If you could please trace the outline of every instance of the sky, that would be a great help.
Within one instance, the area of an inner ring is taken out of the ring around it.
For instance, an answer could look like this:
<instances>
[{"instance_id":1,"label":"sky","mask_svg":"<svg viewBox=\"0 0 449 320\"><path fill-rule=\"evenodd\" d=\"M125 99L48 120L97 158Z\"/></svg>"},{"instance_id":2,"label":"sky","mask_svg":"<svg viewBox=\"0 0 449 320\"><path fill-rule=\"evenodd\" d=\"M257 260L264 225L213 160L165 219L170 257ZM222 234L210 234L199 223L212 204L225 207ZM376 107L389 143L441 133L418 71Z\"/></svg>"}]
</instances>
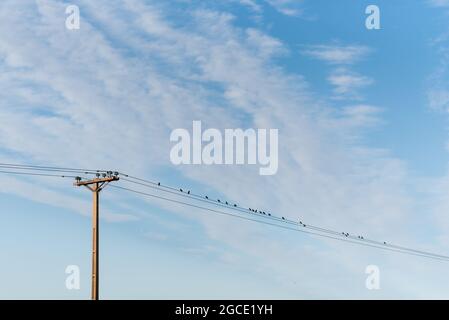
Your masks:
<instances>
[{"instance_id":1,"label":"sky","mask_svg":"<svg viewBox=\"0 0 449 320\"><path fill-rule=\"evenodd\" d=\"M166 1L132 0L100 1L2 0L0 8L0 163L10 163L111 169L264 210L295 220L300 218L309 223L434 252L449 254L448 112L449 108L449 0L358 1L354 0L222 0L210 1L178 0ZM363 247L221 216L107 187L101 194L100 297L110 299L448 299L447 263ZM88 299L90 295L91 225L91 193L63 179L0 175L0 299ZM170 160L170 132L180 128L192 130L192 121L201 121L204 128L279 129L279 168L275 175L261 176L256 165L174 165ZM365 28L365 8L373 3L380 8L380 30ZM65 269L70 265L80 266L80 290L67 290ZM80 29L66 29L66 7L75 4L80 11ZM368 290L366 268L373 265L379 267L379 289Z\"/></svg>"}]
</instances>

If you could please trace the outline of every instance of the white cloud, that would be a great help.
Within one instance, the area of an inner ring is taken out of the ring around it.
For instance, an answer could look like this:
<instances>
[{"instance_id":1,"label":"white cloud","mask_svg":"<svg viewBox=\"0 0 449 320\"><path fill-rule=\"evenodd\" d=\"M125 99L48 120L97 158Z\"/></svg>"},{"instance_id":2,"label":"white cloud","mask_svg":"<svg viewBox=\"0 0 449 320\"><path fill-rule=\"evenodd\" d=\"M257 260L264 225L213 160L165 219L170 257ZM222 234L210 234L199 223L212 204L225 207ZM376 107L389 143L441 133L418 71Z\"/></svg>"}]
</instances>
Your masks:
<instances>
[{"instance_id":1,"label":"white cloud","mask_svg":"<svg viewBox=\"0 0 449 320\"><path fill-rule=\"evenodd\" d=\"M367 55L371 51L367 46L351 45L346 46L340 45L310 45L303 48L305 49L301 51L303 54L332 64L352 64L359 61Z\"/></svg>"},{"instance_id":2,"label":"white cloud","mask_svg":"<svg viewBox=\"0 0 449 320\"><path fill-rule=\"evenodd\" d=\"M362 75L355 73L343 68L339 68L332 73L327 79L334 87L335 98L342 98L359 99L358 90L367 86L373 83L372 79Z\"/></svg>"},{"instance_id":3,"label":"white cloud","mask_svg":"<svg viewBox=\"0 0 449 320\"><path fill-rule=\"evenodd\" d=\"M232 0L236 1L242 5L247 7L251 9L255 13L259 14L263 13L264 4L270 6L283 15L296 17L301 15L303 11L302 6L303 0Z\"/></svg>"},{"instance_id":4,"label":"white cloud","mask_svg":"<svg viewBox=\"0 0 449 320\"><path fill-rule=\"evenodd\" d=\"M429 89L427 93L428 102L431 109L441 111L449 111L449 90L443 89L438 89L434 88L436 89Z\"/></svg>"},{"instance_id":5,"label":"white cloud","mask_svg":"<svg viewBox=\"0 0 449 320\"><path fill-rule=\"evenodd\" d=\"M429 4L435 7L449 7L449 0L428 0Z\"/></svg>"},{"instance_id":6,"label":"white cloud","mask_svg":"<svg viewBox=\"0 0 449 320\"><path fill-rule=\"evenodd\" d=\"M302 9L301 6L303 1L301 0L265 0L266 2L272 6L281 13L285 15L292 16L298 16L302 13Z\"/></svg>"},{"instance_id":7,"label":"white cloud","mask_svg":"<svg viewBox=\"0 0 449 320\"><path fill-rule=\"evenodd\" d=\"M256 1L252 0L239 0L240 4L247 6L250 8L254 11L260 13L262 9L261 7Z\"/></svg>"}]
</instances>

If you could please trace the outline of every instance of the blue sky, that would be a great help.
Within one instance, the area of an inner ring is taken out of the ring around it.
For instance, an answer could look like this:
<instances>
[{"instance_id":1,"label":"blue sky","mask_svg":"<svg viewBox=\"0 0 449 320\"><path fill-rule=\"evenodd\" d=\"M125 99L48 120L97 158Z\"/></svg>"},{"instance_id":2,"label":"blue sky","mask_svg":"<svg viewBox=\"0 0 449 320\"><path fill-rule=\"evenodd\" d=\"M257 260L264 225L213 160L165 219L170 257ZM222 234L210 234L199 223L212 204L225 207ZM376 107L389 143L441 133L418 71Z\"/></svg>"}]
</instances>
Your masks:
<instances>
[{"instance_id":1,"label":"blue sky","mask_svg":"<svg viewBox=\"0 0 449 320\"><path fill-rule=\"evenodd\" d=\"M247 205L327 227L441 253L449 252L448 194L447 113L449 109L448 52L448 0L409 1L239 0L197 1L106 1L4 0L0 5L0 136L0 162L113 169ZM448 298L445 263L373 250L231 219L128 194L110 187L102 193L101 230L101 297L106 298L144 299L173 298L338 298ZM0 298L86 299L90 294L90 194L66 180L2 176L0 187ZM193 120L201 120L205 128L279 128L279 171L273 176L259 176L257 166L183 165L170 164L170 131L179 128L191 129ZM65 9L70 3L80 6L81 27L78 31L65 29ZM381 30L365 29L365 7L371 3L380 6ZM65 289L66 265L79 265L81 272L81 290ZM366 290L366 265L379 265L381 290Z\"/></svg>"}]
</instances>

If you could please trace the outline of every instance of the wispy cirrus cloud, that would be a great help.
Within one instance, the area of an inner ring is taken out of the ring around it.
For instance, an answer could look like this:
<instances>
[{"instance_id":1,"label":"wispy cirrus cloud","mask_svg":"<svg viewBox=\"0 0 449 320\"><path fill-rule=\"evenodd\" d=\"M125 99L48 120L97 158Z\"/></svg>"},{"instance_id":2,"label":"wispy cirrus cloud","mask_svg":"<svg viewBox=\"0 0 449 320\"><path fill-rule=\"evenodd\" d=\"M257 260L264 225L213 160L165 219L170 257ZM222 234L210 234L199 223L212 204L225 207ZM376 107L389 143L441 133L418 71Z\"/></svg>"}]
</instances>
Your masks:
<instances>
[{"instance_id":1,"label":"wispy cirrus cloud","mask_svg":"<svg viewBox=\"0 0 449 320\"><path fill-rule=\"evenodd\" d=\"M364 76L348 70L345 68L338 68L329 75L327 79L330 84L334 86L334 90L335 98L340 99L354 99L358 100L361 99L358 91L363 88L370 85L374 82L371 78Z\"/></svg>"},{"instance_id":2,"label":"wispy cirrus cloud","mask_svg":"<svg viewBox=\"0 0 449 320\"><path fill-rule=\"evenodd\" d=\"M305 46L301 53L307 56L332 64L353 64L359 61L367 56L371 51L369 47L357 45L350 45L346 46L340 45L326 45L311 45Z\"/></svg>"},{"instance_id":3,"label":"wispy cirrus cloud","mask_svg":"<svg viewBox=\"0 0 449 320\"><path fill-rule=\"evenodd\" d=\"M428 2L431 6L438 7L449 7L449 0L428 0Z\"/></svg>"},{"instance_id":4,"label":"wispy cirrus cloud","mask_svg":"<svg viewBox=\"0 0 449 320\"><path fill-rule=\"evenodd\" d=\"M356 45L326 44L320 44L318 45L304 45L300 53L305 56L322 61L332 66L333 69L327 78L327 80L334 88L333 90L335 99L360 100L362 99L359 90L373 83L372 79L366 76L358 74L357 72L353 71L353 65L362 60L373 51L368 46Z\"/></svg>"},{"instance_id":5,"label":"wispy cirrus cloud","mask_svg":"<svg viewBox=\"0 0 449 320\"><path fill-rule=\"evenodd\" d=\"M301 14L302 10L301 6L303 2L302 0L264 0L268 3L281 13L290 16L297 16Z\"/></svg>"},{"instance_id":6,"label":"wispy cirrus cloud","mask_svg":"<svg viewBox=\"0 0 449 320\"><path fill-rule=\"evenodd\" d=\"M300 16L303 12L303 1L301 0L232 0L236 1L242 5L248 7L254 12L258 14L262 14L264 10L264 7L269 7L273 8L280 13L287 16L293 16L291 17Z\"/></svg>"}]
</instances>

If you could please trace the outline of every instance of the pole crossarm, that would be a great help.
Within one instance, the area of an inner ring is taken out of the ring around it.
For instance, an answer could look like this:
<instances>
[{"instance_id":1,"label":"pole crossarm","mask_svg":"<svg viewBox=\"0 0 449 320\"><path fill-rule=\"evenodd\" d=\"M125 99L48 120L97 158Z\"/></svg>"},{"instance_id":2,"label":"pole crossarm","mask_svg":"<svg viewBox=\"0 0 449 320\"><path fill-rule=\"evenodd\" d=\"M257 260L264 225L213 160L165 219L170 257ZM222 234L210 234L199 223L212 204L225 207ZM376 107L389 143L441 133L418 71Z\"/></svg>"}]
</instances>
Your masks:
<instances>
[{"instance_id":1,"label":"pole crossarm","mask_svg":"<svg viewBox=\"0 0 449 320\"><path fill-rule=\"evenodd\" d=\"M97 178L89 180L81 181L82 180L74 182L74 186L85 186L92 190L93 192L93 189L89 187L90 185L99 184L99 189L101 190L104 185L110 182L119 180L119 177L115 176L111 176L113 177Z\"/></svg>"}]
</instances>

